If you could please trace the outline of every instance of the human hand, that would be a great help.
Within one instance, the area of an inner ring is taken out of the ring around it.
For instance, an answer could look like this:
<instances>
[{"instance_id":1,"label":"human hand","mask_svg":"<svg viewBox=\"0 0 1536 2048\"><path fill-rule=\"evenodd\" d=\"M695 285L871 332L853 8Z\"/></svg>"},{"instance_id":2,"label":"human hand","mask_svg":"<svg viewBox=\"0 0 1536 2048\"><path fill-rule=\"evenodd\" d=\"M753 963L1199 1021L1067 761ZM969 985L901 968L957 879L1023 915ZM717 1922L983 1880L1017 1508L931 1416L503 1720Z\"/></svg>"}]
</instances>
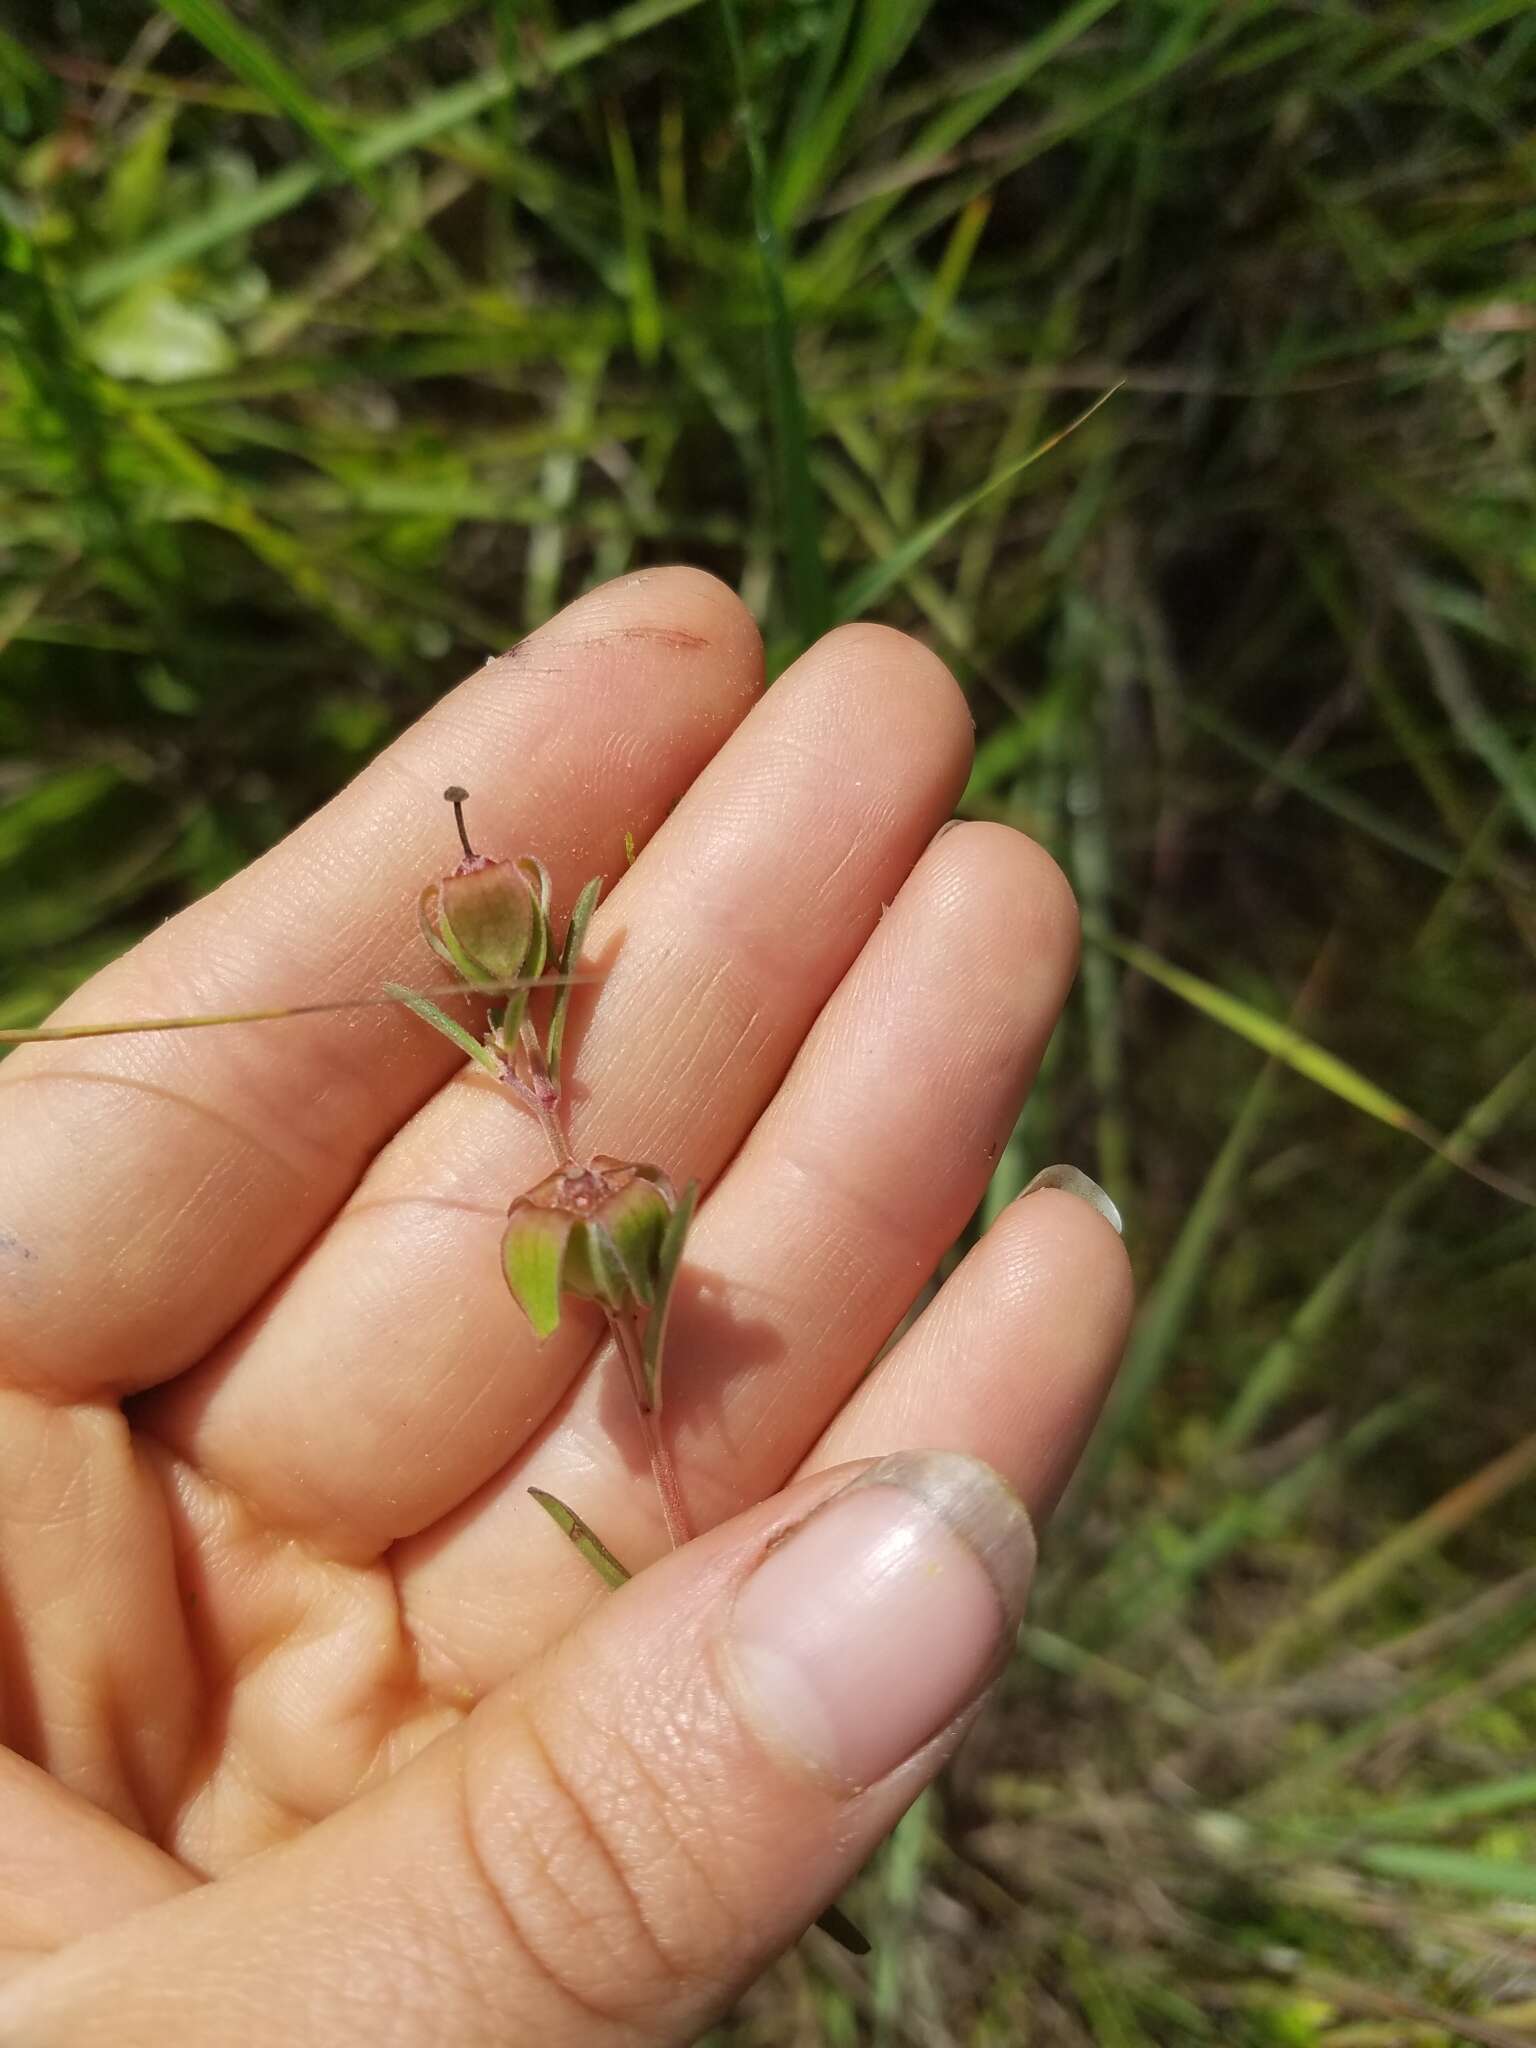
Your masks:
<instances>
[{"instance_id":1,"label":"human hand","mask_svg":"<svg viewBox=\"0 0 1536 2048\"><path fill-rule=\"evenodd\" d=\"M881 1347L976 1204L1064 1000L1077 949L1070 892L1046 855L1010 829L969 823L935 838L966 777L972 730L960 692L930 652L875 626L832 633L762 698L757 632L739 602L710 577L667 570L606 586L465 683L285 844L96 978L59 1021L113 1020L337 999L424 975L412 904L446 857L443 785L471 784L477 840L493 853L540 853L564 905L592 872L614 885L592 926L566 1050L573 1143L703 1180L668 1337L666 1432L700 1538L671 1557L626 1392L584 1306L540 1349L506 1295L495 1250L509 1199L548 1172L537 1127L402 1009L26 1048L0 1069L0 2036L11 2044L429 2044L686 2042L836 1894L952 1750L1011 1638L1034 1558L1028 1521L985 1457L1040 1522L1067 1478L1124 1339L1130 1284L1119 1239L1088 1202L1051 1188L1015 1203L872 1371ZM527 1497L535 1483L575 1504L640 1578L611 1595Z\"/></svg>"}]
</instances>

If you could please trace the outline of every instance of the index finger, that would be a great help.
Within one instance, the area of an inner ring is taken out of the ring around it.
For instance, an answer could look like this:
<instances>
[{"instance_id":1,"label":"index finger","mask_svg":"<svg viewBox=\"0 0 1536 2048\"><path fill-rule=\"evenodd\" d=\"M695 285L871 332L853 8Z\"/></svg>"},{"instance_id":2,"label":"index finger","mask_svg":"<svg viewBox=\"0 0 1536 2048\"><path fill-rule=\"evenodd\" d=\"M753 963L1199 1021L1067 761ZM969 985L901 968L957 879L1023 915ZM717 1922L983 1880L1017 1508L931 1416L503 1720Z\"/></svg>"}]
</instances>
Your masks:
<instances>
[{"instance_id":1,"label":"index finger","mask_svg":"<svg viewBox=\"0 0 1536 2048\"><path fill-rule=\"evenodd\" d=\"M281 846L102 972L62 1008L53 1022L99 1022L373 995L386 980L439 981L416 931L415 896L459 851L440 796L445 783L470 784L477 840L496 854L538 853L565 903L589 876L622 868L626 830L643 841L745 713L761 684L762 650L751 616L726 587L703 573L677 569L634 575L592 593L453 692ZM145 1387L182 1371L246 1312L346 1198L375 1151L459 1064L453 1049L404 1011L370 1008L341 1016L24 1048L0 1073L0 1371L11 1383L68 1395Z\"/></svg>"}]
</instances>

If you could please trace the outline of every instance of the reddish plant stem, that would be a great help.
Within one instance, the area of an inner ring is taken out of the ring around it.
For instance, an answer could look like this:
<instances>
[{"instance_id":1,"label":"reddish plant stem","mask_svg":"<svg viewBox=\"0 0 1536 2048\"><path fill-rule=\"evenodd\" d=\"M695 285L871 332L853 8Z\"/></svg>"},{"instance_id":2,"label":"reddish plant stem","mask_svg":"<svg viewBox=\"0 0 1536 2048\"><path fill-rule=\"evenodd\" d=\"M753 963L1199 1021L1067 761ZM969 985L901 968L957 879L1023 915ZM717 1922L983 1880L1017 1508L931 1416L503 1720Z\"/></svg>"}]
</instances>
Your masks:
<instances>
[{"instance_id":1,"label":"reddish plant stem","mask_svg":"<svg viewBox=\"0 0 1536 2048\"><path fill-rule=\"evenodd\" d=\"M493 1046L501 1059L503 1079L538 1121L558 1167L570 1166L574 1157L559 1114L560 1096L550 1082L536 1031L531 1021L524 1017L517 1046L508 1046L497 1031ZM527 1068L526 1077L517 1071L517 1053L520 1046Z\"/></svg>"},{"instance_id":2,"label":"reddish plant stem","mask_svg":"<svg viewBox=\"0 0 1536 2048\"><path fill-rule=\"evenodd\" d=\"M625 1363L671 1545L676 1550L691 1540L693 1531L672 1460L661 1431L659 1415L648 1400L643 1359L633 1318L608 1312L610 1328Z\"/></svg>"}]
</instances>

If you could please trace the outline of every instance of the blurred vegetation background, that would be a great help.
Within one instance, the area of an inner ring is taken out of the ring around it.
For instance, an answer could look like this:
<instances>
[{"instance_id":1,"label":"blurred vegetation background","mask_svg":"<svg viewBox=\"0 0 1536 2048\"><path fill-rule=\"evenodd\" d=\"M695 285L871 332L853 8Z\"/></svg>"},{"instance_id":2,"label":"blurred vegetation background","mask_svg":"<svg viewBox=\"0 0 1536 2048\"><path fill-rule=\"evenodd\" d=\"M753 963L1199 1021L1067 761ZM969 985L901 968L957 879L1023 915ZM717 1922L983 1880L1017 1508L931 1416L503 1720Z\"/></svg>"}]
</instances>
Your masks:
<instances>
[{"instance_id":1,"label":"blurred vegetation background","mask_svg":"<svg viewBox=\"0 0 1536 2048\"><path fill-rule=\"evenodd\" d=\"M1508 2045L1536 2041L1536 1237L1531 1166L1536 910L1536 14L1520 0L1086 0L1045 8L1004 0L637 0L609 10L555 0L21 5L0 49L0 1024L26 1025L117 949L272 842L462 673L591 583L647 561L691 559L737 584L762 620L775 669L834 618L869 611L924 635L966 682L981 735L966 811L1015 820L1057 850L1081 893L1090 939L1070 1015L976 1228L1047 1158L1081 1160L1125 1207L1145 1303L1117 1399L1052 1543L1048 1576L1002 1696L945 1784L918 1805L849 1900L876 1947L860 1965L814 1935L753 1994L719 2043ZM1037 463L1024 458L1114 385L1116 394Z\"/></svg>"}]
</instances>

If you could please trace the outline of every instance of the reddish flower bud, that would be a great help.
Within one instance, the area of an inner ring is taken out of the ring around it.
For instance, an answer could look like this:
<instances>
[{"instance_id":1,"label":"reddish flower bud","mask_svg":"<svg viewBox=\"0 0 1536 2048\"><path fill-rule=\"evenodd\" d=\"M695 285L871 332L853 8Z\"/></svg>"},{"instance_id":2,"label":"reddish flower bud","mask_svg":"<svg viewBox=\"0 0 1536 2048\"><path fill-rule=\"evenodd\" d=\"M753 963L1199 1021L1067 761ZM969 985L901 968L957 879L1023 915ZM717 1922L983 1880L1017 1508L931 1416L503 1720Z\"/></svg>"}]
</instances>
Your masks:
<instances>
[{"instance_id":1,"label":"reddish flower bud","mask_svg":"<svg viewBox=\"0 0 1536 2048\"><path fill-rule=\"evenodd\" d=\"M539 862L527 857L507 863L473 851L463 828L463 790L453 787L444 794L453 805L466 855L448 875L421 892L420 913L423 934L431 948L471 986L493 987L539 976L549 955L549 877Z\"/></svg>"}]
</instances>

